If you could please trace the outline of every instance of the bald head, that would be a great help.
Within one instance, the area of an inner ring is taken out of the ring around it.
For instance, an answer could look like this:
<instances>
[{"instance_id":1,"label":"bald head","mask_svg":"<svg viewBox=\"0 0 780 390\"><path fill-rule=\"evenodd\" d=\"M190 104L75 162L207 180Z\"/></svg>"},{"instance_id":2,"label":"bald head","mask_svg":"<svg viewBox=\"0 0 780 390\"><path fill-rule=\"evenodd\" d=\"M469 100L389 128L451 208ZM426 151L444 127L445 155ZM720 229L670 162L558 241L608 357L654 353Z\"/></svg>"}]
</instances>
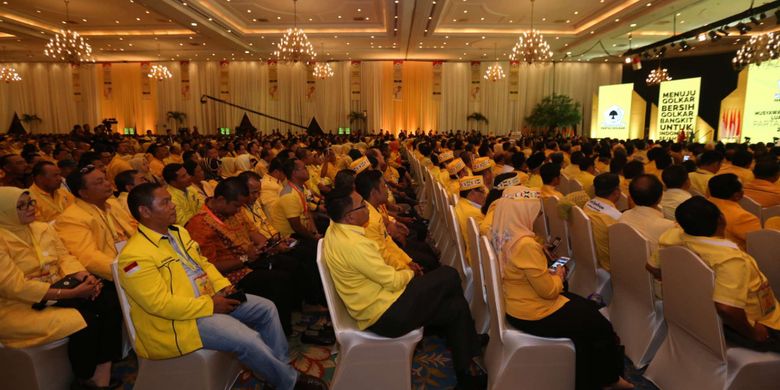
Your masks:
<instances>
[{"instance_id":1,"label":"bald head","mask_svg":"<svg viewBox=\"0 0 780 390\"><path fill-rule=\"evenodd\" d=\"M663 185L659 179L656 176L648 174L643 174L633 179L629 186L629 192L631 197L635 204L639 206L654 207L659 204L663 193Z\"/></svg>"}]
</instances>

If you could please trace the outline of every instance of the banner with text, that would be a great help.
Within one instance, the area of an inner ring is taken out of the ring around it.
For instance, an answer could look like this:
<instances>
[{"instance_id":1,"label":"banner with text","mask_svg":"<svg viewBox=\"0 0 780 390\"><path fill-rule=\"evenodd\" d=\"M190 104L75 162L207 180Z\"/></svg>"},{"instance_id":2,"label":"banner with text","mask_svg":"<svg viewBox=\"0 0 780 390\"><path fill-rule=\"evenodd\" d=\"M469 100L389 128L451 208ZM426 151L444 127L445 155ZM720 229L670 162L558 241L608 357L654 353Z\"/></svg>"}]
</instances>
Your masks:
<instances>
[{"instance_id":1,"label":"banner with text","mask_svg":"<svg viewBox=\"0 0 780 390\"><path fill-rule=\"evenodd\" d=\"M189 100L190 96L190 84L189 65L190 65L189 61L180 61L181 85L181 94L183 100Z\"/></svg>"},{"instance_id":2,"label":"banner with text","mask_svg":"<svg viewBox=\"0 0 780 390\"><path fill-rule=\"evenodd\" d=\"M403 71L403 61L397 60L393 62L393 100L401 100L403 96L403 77L402 79Z\"/></svg>"},{"instance_id":3,"label":"banner with text","mask_svg":"<svg viewBox=\"0 0 780 390\"><path fill-rule=\"evenodd\" d=\"M751 142L773 142L773 138L780 137L780 60L775 60L756 65L749 65L747 87L744 110L744 120L742 130L742 141L747 137L751 138Z\"/></svg>"},{"instance_id":4,"label":"banner with text","mask_svg":"<svg viewBox=\"0 0 780 390\"><path fill-rule=\"evenodd\" d=\"M684 131L687 137L696 132L696 126L698 114L701 77L691 78L661 82L660 87L656 138L662 140L676 140L680 132Z\"/></svg>"},{"instance_id":5,"label":"banner with text","mask_svg":"<svg viewBox=\"0 0 780 390\"><path fill-rule=\"evenodd\" d=\"M432 92L434 100L440 100L441 96L442 80L442 73L443 61L434 61L432 64L433 71L433 75Z\"/></svg>"},{"instance_id":6,"label":"banner with text","mask_svg":"<svg viewBox=\"0 0 780 390\"><path fill-rule=\"evenodd\" d=\"M629 138L629 132L633 86L633 83L600 86L598 94L598 115L597 127L592 132L592 137L597 138L612 138L625 139Z\"/></svg>"}]
</instances>

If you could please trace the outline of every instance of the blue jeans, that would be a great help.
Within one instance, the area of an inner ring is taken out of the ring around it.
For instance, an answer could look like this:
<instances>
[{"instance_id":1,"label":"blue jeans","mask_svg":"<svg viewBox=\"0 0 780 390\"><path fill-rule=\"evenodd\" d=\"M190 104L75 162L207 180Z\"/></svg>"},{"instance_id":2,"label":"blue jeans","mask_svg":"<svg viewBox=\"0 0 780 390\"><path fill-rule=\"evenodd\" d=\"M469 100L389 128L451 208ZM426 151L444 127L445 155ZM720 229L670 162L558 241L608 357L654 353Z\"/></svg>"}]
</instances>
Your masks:
<instances>
[{"instance_id":1,"label":"blue jeans","mask_svg":"<svg viewBox=\"0 0 780 390\"><path fill-rule=\"evenodd\" d=\"M203 348L231 353L235 354L239 361L276 388L280 390L292 390L297 380L298 374L296 370L288 364L289 359L287 341L278 317L277 310L271 301L261 297L247 294L247 301L241 304L231 314L215 314L211 316L197 319L197 324L202 342Z\"/></svg>"}]
</instances>

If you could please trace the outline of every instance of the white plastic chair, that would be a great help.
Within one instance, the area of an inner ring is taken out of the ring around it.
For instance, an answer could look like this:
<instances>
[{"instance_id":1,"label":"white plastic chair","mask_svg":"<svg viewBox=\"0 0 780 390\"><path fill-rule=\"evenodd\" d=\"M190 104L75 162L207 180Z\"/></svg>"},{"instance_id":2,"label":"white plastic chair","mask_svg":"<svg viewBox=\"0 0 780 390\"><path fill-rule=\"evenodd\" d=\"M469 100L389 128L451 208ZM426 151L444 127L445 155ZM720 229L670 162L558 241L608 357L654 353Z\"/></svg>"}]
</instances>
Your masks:
<instances>
[{"instance_id":1,"label":"white plastic chair","mask_svg":"<svg viewBox=\"0 0 780 390\"><path fill-rule=\"evenodd\" d=\"M481 236L480 241L480 249L483 254L485 276L487 287L488 306L490 313L490 337L484 359L488 375L488 388L492 390L542 390L574 390L575 376L575 350L572 341L564 338L556 339L533 336L515 329L508 324L505 317L505 304L495 254L491 245L486 236Z\"/></svg>"},{"instance_id":2,"label":"white plastic chair","mask_svg":"<svg viewBox=\"0 0 780 390\"><path fill-rule=\"evenodd\" d=\"M780 296L780 258L777 251L777 246L780 241L780 231L769 229L754 231L747 234L746 241L746 247L747 251L756 261L761 271L767 278L770 285L773 289L775 296Z\"/></svg>"},{"instance_id":3,"label":"white plastic chair","mask_svg":"<svg viewBox=\"0 0 780 390\"><path fill-rule=\"evenodd\" d=\"M668 328L668 334L644 375L662 389L745 389L776 389L780 380L780 354L768 352L764 353L736 347L728 347L723 337L723 326L712 299L714 286L714 272L695 254L683 246L660 249L660 256L663 279L664 313Z\"/></svg>"},{"instance_id":4,"label":"white plastic chair","mask_svg":"<svg viewBox=\"0 0 780 390\"><path fill-rule=\"evenodd\" d=\"M69 390L74 377L68 355L68 339L64 338L44 345L26 348L8 348L0 345L0 387L8 389L41 390Z\"/></svg>"},{"instance_id":5,"label":"white plastic chair","mask_svg":"<svg viewBox=\"0 0 780 390\"><path fill-rule=\"evenodd\" d=\"M489 324L489 314L487 306L484 267L484 260L482 252L480 249L479 238L480 234L479 229L474 218L470 217L467 222L467 234L469 253L474 266L471 266L473 282L473 293L470 305L470 310L474 319L476 329L478 333L483 334L488 332Z\"/></svg>"},{"instance_id":6,"label":"white plastic chair","mask_svg":"<svg viewBox=\"0 0 780 390\"><path fill-rule=\"evenodd\" d=\"M625 347L625 353L637 368L645 367L652 358L666 335L666 325L663 319L663 311L662 302L654 299L652 276L644 269L651 254L649 242L632 227L622 222L609 227L609 235L611 262L611 283L613 290L612 299L608 308L610 321Z\"/></svg>"},{"instance_id":7,"label":"white plastic chair","mask_svg":"<svg viewBox=\"0 0 780 390\"><path fill-rule=\"evenodd\" d=\"M330 386L332 390L346 390L367 388L392 390L411 389L411 369L413 352L417 343L421 340L423 335L422 328L416 329L398 338L386 338L367 331L360 331L355 321L350 315L335 288L327 265L323 256L323 239L318 242L317 263L339 349L337 364Z\"/></svg>"},{"instance_id":8,"label":"white plastic chair","mask_svg":"<svg viewBox=\"0 0 780 390\"><path fill-rule=\"evenodd\" d=\"M739 203L742 208L747 211L754 215L762 221L762 206L747 196L743 196Z\"/></svg>"},{"instance_id":9,"label":"white plastic chair","mask_svg":"<svg viewBox=\"0 0 780 390\"><path fill-rule=\"evenodd\" d=\"M583 186L582 185L579 181L575 179L571 179L569 183L569 187L570 193L573 192L581 191L583 190Z\"/></svg>"},{"instance_id":10,"label":"white plastic chair","mask_svg":"<svg viewBox=\"0 0 780 390\"><path fill-rule=\"evenodd\" d=\"M572 187L570 185L571 179L567 176L561 173L560 178L560 183L558 187L558 190L564 195L566 195L571 192L570 188Z\"/></svg>"},{"instance_id":11,"label":"white plastic chair","mask_svg":"<svg viewBox=\"0 0 780 390\"><path fill-rule=\"evenodd\" d=\"M575 261L575 267L569 281L569 290L583 297L587 297L594 293L600 294L605 302L609 303L611 297L610 276L608 272L597 266L597 260L591 224L589 219L580 207L572 206L570 213L570 218L568 225L572 250L572 257Z\"/></svg>"},{"instance_id":12,"label":"white plastic chair","mask_svg":"<svg viewBox=\"0 0 780 390\"><path fill-rule=\"evenodd\" d=\"M542 199L542 202L545 216L548 224L550 237L554 239L557 237L561 239L556 253L560 256L571 257L571 248L567 224L560 216L558 209L558 205L559 199L556 197L547 197Z\"/></svg>"},{"instance_id":13,"label":"white plastic chair","mask_svg":"<svg viewBox=\"0 0 780 390\"><path fill-rule=\"evenodd\" d=\"M550 236L549 225L546 217L544 208L542 207L539 215L534 221L533 228L533 232L539 237L543 237L546 241Z\"/></svg>"},{"instance_id":14,"label":"white plastic chair","mask_svg":"<svg viewBox=\"0 0 780 390\"><path fill-rule=\"evenodd\" d=\"M138 357L138 371L134 387L137 390L172 389L176 388L197 390L230 389L242 370L239 361L229 353L211 350L201 349L180 357L168 359L152 360ZM130 313L129 301L124 289L121 285L118 270L118 264L115 260L111 266L113 276L127 332L134 346L137 337Z\"/></svg>"},{"instance_id":15,"label":"white plastic chair","mask_svg":"<svg viewBox=\"0 0 780 390\"><path fill-rule=\"evenodd\" d=\"M461 283L466 300L471 304L472 298L474 294L474 280L472 270L466 259L465 252L465 246L462 233L459 226L456 212L454 206L449 206L449 214L450 238L452 239L455 249L454 263L450 265L457 270L461 278Z\"/></svg>"},{"instance_id":16,"label":"white plastic chair","mask_svg":"<svg viewBox=\"0 0 780 390\"><path fill-rule=\"evenodd\" d=\"M777 206L766 207L768 208L763 208L761 214L761 218L760 216L762 226L762 228L764 224L770 217L780 216L780 205L775 205Z\"/></svg>"}]
</instances>

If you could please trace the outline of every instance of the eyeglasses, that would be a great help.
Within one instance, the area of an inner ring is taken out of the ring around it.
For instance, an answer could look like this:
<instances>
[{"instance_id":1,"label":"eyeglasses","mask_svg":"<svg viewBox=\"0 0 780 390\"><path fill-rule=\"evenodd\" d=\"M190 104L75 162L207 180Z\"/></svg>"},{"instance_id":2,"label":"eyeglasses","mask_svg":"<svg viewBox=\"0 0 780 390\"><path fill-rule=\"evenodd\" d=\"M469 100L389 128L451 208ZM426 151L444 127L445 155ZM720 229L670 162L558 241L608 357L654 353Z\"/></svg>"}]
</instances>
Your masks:
<instances>
[{"instance_id":1,"label":"eyeglasses","mask_svg":"<svg viewBox=\"0 0 780 390\"><path fill-rule=\"evenodd\" d=\"M367 207L365 200L363 200L362 202L361 200L361 205L355 208L348 211L344 214L345 216L348 214L353 212L358 211Z\"/></svg>"},{"instance_id":2,"label":"eyeglasses","mask_svg":"<svg viewBox=\"0 0 780 390\"><path fill-rule=\"evenodd\" d=\"M89 164L81 168L79 172L83 175L88 174L95 170L96 168L93 164Z\"/></svg>"},{"instance_id":3,"label":"eyeglasses","mask_svg":"<svg viewBox=\"0 0 780 390\"><path fill-rule=\"evenodd\" d=\"M30 199L30 200L21 204L16 206L17 210L21 211L24 210L29 210L30 208L34 208L38 202L34 199Z\"/></svg>"}]
</instances>

